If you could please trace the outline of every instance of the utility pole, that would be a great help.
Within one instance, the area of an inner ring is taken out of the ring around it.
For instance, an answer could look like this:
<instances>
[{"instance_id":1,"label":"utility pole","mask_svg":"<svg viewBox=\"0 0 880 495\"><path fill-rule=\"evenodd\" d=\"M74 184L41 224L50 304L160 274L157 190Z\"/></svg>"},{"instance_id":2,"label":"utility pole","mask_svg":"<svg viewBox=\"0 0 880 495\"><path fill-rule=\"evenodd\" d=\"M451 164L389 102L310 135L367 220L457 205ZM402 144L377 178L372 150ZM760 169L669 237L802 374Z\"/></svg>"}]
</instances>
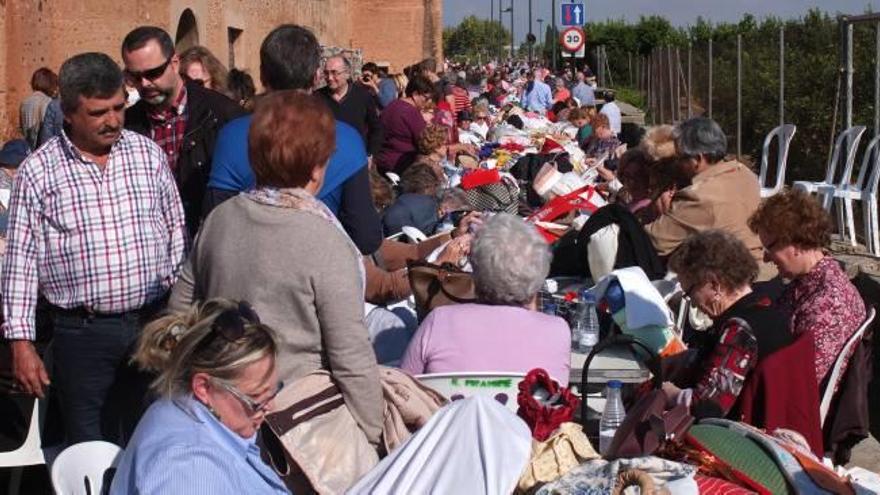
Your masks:
<instances>
[{"instance_id":1,"label":"utility pole","mask_svg":"<svg viewBox=\"0 0 880 495\"><path fill-rule=\"evenodd\" d=\"M533 61L533 51L534 43L530 40L532 40L534 36L533 32L532 11L532 0L528 0L528 25L529 23L527 41L528 45L528 49L529 63L531 64Z\"/></svg>"},{"instance_id":2,"label":"utility pole","mask_svg":"<svg viewBox=\"0 0 880 495\"><path fill-rule=\"evenodd\" d=\"M538 54L541 60L542 65L545 63L543 58L545 51L544 51L546 39L546 34L543 29L544 18L539 18L535 20L539 26L539 30L538 34L540 34L543 38L541 45L542 49L542 53Z\"/></svg>"},{"instance_id":3,"label":"utility pole","mask_svg":"<svg viewBox=\"0 0 880 495\"><path fill-rule=\"evenodd\" d=\"M515 59L515 46L514 23L514 0L511 0L510 13L511 48L510 51L511 55L511 59Z\"/></svg>"},{"instance_id":4,"label":"utility pole","mask_svg":"<svg viewBox=\"0 0 880 495\"><path fill-rule=\"evenodd\" d=\"M552 0L551 4L552 4L551 8L552 10L551 14L552 18L552 64L553 72L555 73L557 69L557 53L558 37L556 19L556 0Z\"/></svg>"},{"instance_id":5,"label":"utility pole","mask_svg":"<svg viewBox=\"0 0 880 495\"><path fill-rule=\"evenodd\" d=\"M490 0L490 22L489 29L490 37L490 43L494 42L494 37L491 33L495 32L494 31L494 0ZM490 54L490 58L492 56L491 52Z\"/></svg>"}]
</instances>

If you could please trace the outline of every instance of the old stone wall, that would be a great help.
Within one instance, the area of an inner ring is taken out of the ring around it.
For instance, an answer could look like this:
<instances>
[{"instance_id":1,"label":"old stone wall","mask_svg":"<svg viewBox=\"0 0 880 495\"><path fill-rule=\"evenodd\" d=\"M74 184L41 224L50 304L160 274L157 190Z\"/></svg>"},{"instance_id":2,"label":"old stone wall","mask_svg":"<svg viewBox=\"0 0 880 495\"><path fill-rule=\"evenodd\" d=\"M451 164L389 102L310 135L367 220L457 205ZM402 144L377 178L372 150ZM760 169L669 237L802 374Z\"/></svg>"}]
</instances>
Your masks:
<instances>
[{"instance_id":1,"label":"old stone wall","mask_svg":"<svg viewBox=\"0 0 880 495\"><path fill-rule=\"evenodd\" d=\"M164 28L178 41L180 49L195 43L206 46L224 63L249 71L258 83L259 47L266 34L280 23L298 23L312 28L324 46L362 50L364 59L388 62L395 71L428 56L442 57L442 0L74 0L0 0L0 24L4 28L0 40L0 136L4 140L18 135L18 108L20 101L30 93L30 76L38 67L45 66L57 72L62 62L72 55L87 51L105 52L121 63L119 48L125 34L138 25L151 24Z\"/></svg>"}]
</instances>

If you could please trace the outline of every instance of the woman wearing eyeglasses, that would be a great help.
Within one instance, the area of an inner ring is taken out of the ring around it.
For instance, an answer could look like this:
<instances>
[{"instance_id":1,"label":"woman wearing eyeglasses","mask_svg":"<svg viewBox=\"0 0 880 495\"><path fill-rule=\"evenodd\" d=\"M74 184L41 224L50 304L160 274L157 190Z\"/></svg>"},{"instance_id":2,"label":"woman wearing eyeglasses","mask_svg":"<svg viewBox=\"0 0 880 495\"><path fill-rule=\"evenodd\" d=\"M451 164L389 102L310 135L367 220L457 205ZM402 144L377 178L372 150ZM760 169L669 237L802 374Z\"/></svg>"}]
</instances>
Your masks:
<instances>
[{"instance_id":1,"label":"woman wearing eyeglasses","mask_svg":"<svg viewBox=\"0 0 880 495\"><path fill-rule=\"evenodd\" d=\"M261 461L256 439L258 429L281 387L276 370L277 343L274 332L260 321L248 304L215 299L193 307L187 312L167 315L149 324L143 331L134 359L141 367L157 374L152 388L161 398L151 406L141 420L119 463L110 494L163 494L167 493L208 494L283 494L289 492L273 470Z\"/></svg>"},{"instance_id":2,"label":"woman wearing eyeglasses","mask_svg":"<svg viewBox=\"0 0 880 495\"><path fill-rule=\"evenodd\" d=\"M766 297L753 292L751 286L758 274L757 262L743 243L731 234L720 230L708 230L691 236L680 245L669 260L669 269L676 273L685 294L695 306L713 319L713 325L686 354L677 358L684 360L684 370L674 383L664 383L664 389L671 401L690 405L692 413L697 417L725 417L732 410L749 375L765 357L793 342L784 314Z\"/></svg>"},{"instance_id":3,"label":"woman wearing eyeglasses","mask_svg":"<svg viewBox=\"0 0 880 495\"><path fill-rule=\"evenodd\" d=\"M792 332L796 335L811 334L815 342L815 365L817 382L823 387L834 362L846 343L866 318L866 308L862 298L836 260L826 253L825 249L830 243L831 218L816 200L797 190L789 190L765 199L748 221L748 225L758 236L763 246L765 260L774 263L782 277L791 281L785 288L779 300L781 307L789 314Z\"/></svg>"}]
</instances>

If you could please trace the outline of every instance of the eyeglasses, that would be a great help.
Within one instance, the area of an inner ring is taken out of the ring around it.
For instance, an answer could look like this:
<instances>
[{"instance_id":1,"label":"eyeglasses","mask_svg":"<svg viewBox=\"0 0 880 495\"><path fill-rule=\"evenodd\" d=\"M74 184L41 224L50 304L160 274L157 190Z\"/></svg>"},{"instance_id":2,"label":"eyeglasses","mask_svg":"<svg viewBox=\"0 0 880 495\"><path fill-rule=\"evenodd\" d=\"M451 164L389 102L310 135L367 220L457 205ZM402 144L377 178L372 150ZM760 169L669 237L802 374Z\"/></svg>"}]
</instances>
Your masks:
<instances>
[{"instance_id":1,"label":"eyeglasses","mask_svg":"<svg viewBox=\"0 0 880 495\"><path fill-rule=\"evenodd\" d=\"M324 70L323 72L326 77L337 77L347 72L347 70Z\"/></svg>"},{"instance_id":2,"label":"eyeglasses","mask_svg":"<svg viewBox=\"0 0 880 495\"><path fill-rule=\"evenodd\" d=\"M252 415L262 412L265 412L272 400L276 398L284 386L283 381L278 381L272 394L267 398L260 402L256 402L246 394L233 385L223 380L211 377L213 382L231 394L250 410Z\"/></svg>"},{"instance_id":3,"label":"eyeglasses","mask_svg":"<svg viewBox=\"0 0 880 495\"><path fill-rule=\"evenodd\" d=\"M152 81L156 80L164 74L168 66L171 62L173 58L173 55L162 64L160 66L142 71L133 71L126 69L124 72L126 78L131 82L139 82L145 79Z\"/></svg>"},{"instance_id":4,"label":"eyeglasses","mask_svg":"<svg viewBox=\"0 0 880 495\"><path fill-rule=\"evenodd\" d=\"M780 247L781 241L780 239L777 239L772 242L767 244L767 245L762 247L764 253L769 254L771 254L776 248Z\"/></svg>"}]
</instances>

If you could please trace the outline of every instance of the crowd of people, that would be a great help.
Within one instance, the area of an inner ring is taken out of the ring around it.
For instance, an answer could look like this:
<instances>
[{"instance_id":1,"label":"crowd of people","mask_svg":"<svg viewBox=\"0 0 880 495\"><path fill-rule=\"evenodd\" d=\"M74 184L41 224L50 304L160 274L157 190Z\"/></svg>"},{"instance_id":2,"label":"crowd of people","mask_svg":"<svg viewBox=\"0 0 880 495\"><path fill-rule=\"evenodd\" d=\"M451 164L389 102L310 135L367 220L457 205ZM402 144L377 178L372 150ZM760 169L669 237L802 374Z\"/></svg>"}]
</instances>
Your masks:
<instances>
[{"instance_id":1,"label":"crowd of people","mask_svg":"<svg viewBox=\"0 0 880 495\"><path fill-rule=\"evenodd\" d=\"M596 283L600 277L583 242L572 249L548 241L526 217L549 200L530 191L536 170L520 177L512 213L482 209L463 184L487 168L509 171L515 159L501 165L508 153L590 175L627 241L608 254L617 268L633 265L675 275L682 292L712 325L689 339L689 350L674 357L678 371L662 386L671 404L687 404L693 416L743 418L739 406L747 383L767 362L787 350L792 373L815 374L815 391L828 386L829 371L847 340L866 319L866 304L829 252L831 221L819 203L801 192L787 191L762 201L754 171L727 155L727 137L716 122L702 117L649 130L639 142L624 143L622 114L612 92L599 92L589 69L554 74L542 67L512 64L452 65L428 58L395 75L371 62L358 67L341 55L322 60L319 40L304 26L281 25L266 36L259 51L259 95L250 74L226 67L201 45L178 54L168 32L154 26L137 27L120 42L122 69L105 53L82 53L65 61L57 74L44 67L32 75L33 91L21 105L21 138L0 149L3 252L1 283L4 338L11 350L13 393L43 398L51 391L59 400L66 444L103 439L125 447L110 493L228 493L287 493L290 486L260 457L267 449L259 431L279 392L318 371L327 371L368 444L380 447L387 416L381 376L382 364L413 374L500 371L523 374L541 367L564 387L569 383L571 348L569 323L541 309L538 294L560 266ZM403 302L413 294L407 264L423 260L472 272L474 300L433 309L422 321ZM520 143L498 146L499 136L525 133L537 121L565 130L528 153ZM784 425L812 439L817 425L791 420ZM792 393L787 408L811 408L810 395ZM51 331L51 367L34 341L45 341ZM401 241L412 226L429 238ZM620 255L626 247L649 255Z\"/></svg>"}]
</instances>

